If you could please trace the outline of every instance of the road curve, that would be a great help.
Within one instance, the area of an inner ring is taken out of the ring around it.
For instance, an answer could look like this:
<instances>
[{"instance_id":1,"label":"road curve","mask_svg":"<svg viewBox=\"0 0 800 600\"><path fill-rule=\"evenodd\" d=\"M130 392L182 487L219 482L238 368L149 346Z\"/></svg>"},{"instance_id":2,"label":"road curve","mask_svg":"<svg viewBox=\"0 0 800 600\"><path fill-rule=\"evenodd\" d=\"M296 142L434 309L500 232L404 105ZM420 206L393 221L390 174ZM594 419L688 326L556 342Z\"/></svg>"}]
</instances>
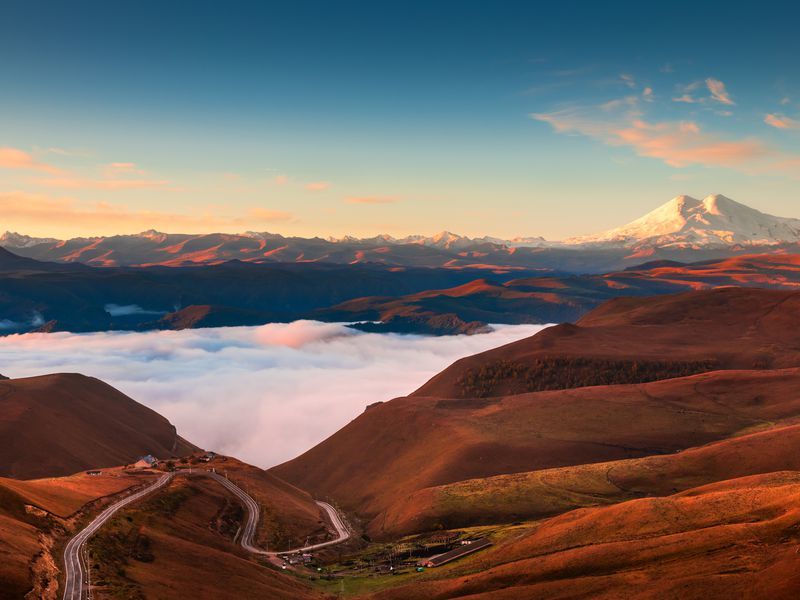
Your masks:
<instances>
[{"instance_id":1,"label":"road curve","mask_svg":"<svg viewBox=\"0 0 800 600\"><path fill-rule=\"evenodd\" d=\"M109 506L68 542L64 551L64 562L65 584L63 600L83 600L86 596L84 588L84 567L81 560L81 551L87 540L120 509L140 499L165 485L172 479L173 473L166 473L151 485Z\"/></svg>"},{"instance_id":2,"label":"road curve","mask_svg":"<svg viewBox=\"0 0 800 600\"><path fill-rule=\"evenodd\" d=\"M84 600L86 594L84 588L84 566L81 560L81 552L87 541L118 511L128 505L165 486L176 473L166 473L151 485L109 506L68 542L63 553L65 581L63 600ZM278 555L312 550L340 543L350 538L350 533L336 509L327 502L315 501L327 514L338 536L333 540L280 552L268 552L254 545L256 530L260 516L260 508L252 497L228 479L209 471L205 474L213 478L239 498L248 510L240 542L241 546L249 552L274 558Z\"/></svg>"},{"instance_id":3,"label":"road curve","mask_svg":"<svg viewBox=\"0 0 800 600\"><path fill-rule=\"evenodd\" d=\"M254 540L260 515L260 508L252 497L228 479L213 472L207 473L240 499L247 509L247 515L240 541L242 547L252 553L273 557L285 554L314 550L343 542L350 538L350 532L336 509L328 503L320 501L315 501L326 513L336 531L337 537L328 541L279 552L266 551L254 545Z\"/></svg>"}]
</instances>

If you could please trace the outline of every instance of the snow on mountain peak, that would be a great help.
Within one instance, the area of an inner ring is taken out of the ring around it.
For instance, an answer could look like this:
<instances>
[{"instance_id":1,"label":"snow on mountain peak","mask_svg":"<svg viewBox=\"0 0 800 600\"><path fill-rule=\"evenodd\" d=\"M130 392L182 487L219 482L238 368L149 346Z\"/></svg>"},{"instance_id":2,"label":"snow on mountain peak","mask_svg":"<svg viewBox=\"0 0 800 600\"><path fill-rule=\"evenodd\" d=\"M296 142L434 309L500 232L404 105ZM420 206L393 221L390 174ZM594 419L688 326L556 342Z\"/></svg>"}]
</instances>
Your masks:
<instances>
[{"instance_id":1,"label":"snow on mountain peak","mask_svg":"<svg viewBox=\"0 0 800 600\"><path fill-rule=\"evenodd\" d=\"M0 238L0 246L11 248L25 248L35 246L41 244L49 244L58 242L58 240L51 238L39 238L17 233L17 232L6 231Z\"/></svg>"},{"instance_id":2,"label":"snow on mountain peak","mask_svg":"<svg viewBox=\"0 0 800 600\"><path fill-rule=\"evenodd\" d=\"M620 227L599 234L572 238L566 242L572 245L600 245L645 246L716 246L736 244L762 244L769 245L800 241L800 220L773 216L759 211L719 194L713 194L700 200L684 195L676 197L640 218Z\"/></svg>"},{"instance_id":3,"label":"snow on mountain peak","mask_svg":"<svg viewBox=\"0 0 800 600\"><path fill-rule=\"evenodd\" d=\"M136 234L136 237L153 240L153 241L162 242L167 236L167 234L158 231L154 229L150 229Z\"/></svg>"}]
</instances>

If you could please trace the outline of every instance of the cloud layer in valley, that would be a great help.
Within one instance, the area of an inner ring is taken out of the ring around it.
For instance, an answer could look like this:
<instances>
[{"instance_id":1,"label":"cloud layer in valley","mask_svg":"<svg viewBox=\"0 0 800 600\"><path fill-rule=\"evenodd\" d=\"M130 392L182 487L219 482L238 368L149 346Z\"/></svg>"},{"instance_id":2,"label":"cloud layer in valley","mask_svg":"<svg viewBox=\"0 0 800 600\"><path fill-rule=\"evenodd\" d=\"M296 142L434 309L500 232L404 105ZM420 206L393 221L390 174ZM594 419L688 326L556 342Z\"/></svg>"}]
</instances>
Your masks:
<instances>
[{"instance_id":1,"label":"cloud layer in valley","mask_svg":"<svg viewBox=\"0 0 800 600\"><path fill-rule=\"evenodd\" d=\"M493 333L471 336L427 337L359 333L339 324L300 321L293 323L246 327L136 333L73 334L69 333L15 335L0 338L0 360L5 376L20 377L56 372L78 372L98 377L169 418L184 437L199 445L233 455L265 468L296 456L321 441L361 413L366 405L410 393L433 375L458 358L534 334L541 326L497 326Z\"/></svg>"}]
</instances>

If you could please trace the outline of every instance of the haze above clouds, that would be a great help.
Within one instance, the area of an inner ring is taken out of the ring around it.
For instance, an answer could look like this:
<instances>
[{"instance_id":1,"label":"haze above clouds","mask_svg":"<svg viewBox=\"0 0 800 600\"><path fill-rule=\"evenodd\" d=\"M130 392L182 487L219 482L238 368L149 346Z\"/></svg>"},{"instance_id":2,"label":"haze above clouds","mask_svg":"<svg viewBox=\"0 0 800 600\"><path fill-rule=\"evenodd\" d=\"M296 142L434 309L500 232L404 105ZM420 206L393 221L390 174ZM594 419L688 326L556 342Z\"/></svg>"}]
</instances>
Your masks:
<instances>
[{"instance_id":1,"label":"haze above clouds","mask_svg":"<svg viewBox=\"0 0 800 600\"><path fill-rule=\"evenodd\" d=\"M183 436L199 446L232 455L265 468L297 456L331 434L361 413L368 404L408 394L456 359L532 335L543 326L496 326L493 333L471 336L429 337L359 333L339 324L301 321L261 326L136 333L118 332L87 334L62 333L14 335L0 338L0 362L7 377L23 377L55 372L77 372L98 377L168 418Z\"/></svg>"}]
</instances>

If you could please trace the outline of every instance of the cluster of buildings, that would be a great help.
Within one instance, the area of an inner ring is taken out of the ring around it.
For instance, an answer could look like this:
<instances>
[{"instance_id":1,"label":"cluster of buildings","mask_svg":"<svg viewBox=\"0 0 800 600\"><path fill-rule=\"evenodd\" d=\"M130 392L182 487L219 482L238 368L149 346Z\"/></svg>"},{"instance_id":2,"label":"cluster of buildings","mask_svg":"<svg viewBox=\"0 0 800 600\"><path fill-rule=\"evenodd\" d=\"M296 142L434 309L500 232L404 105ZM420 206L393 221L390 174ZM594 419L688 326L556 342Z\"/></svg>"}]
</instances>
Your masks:
<instances>
[{"instance_id":1,"label":"cluster of buildings","mask_svg":"<svg viewBox=\"0 0 800 600\"><path fill-rule=\"evenodd\" d=\"M131 466L136 469L148 469L157 468L161 462L158 458L148 453L140 458ZM219 457L218 454L212 451L208 451L202 455L193 459L192 462L208 463Z\"/></svg>"}]
</instances>

